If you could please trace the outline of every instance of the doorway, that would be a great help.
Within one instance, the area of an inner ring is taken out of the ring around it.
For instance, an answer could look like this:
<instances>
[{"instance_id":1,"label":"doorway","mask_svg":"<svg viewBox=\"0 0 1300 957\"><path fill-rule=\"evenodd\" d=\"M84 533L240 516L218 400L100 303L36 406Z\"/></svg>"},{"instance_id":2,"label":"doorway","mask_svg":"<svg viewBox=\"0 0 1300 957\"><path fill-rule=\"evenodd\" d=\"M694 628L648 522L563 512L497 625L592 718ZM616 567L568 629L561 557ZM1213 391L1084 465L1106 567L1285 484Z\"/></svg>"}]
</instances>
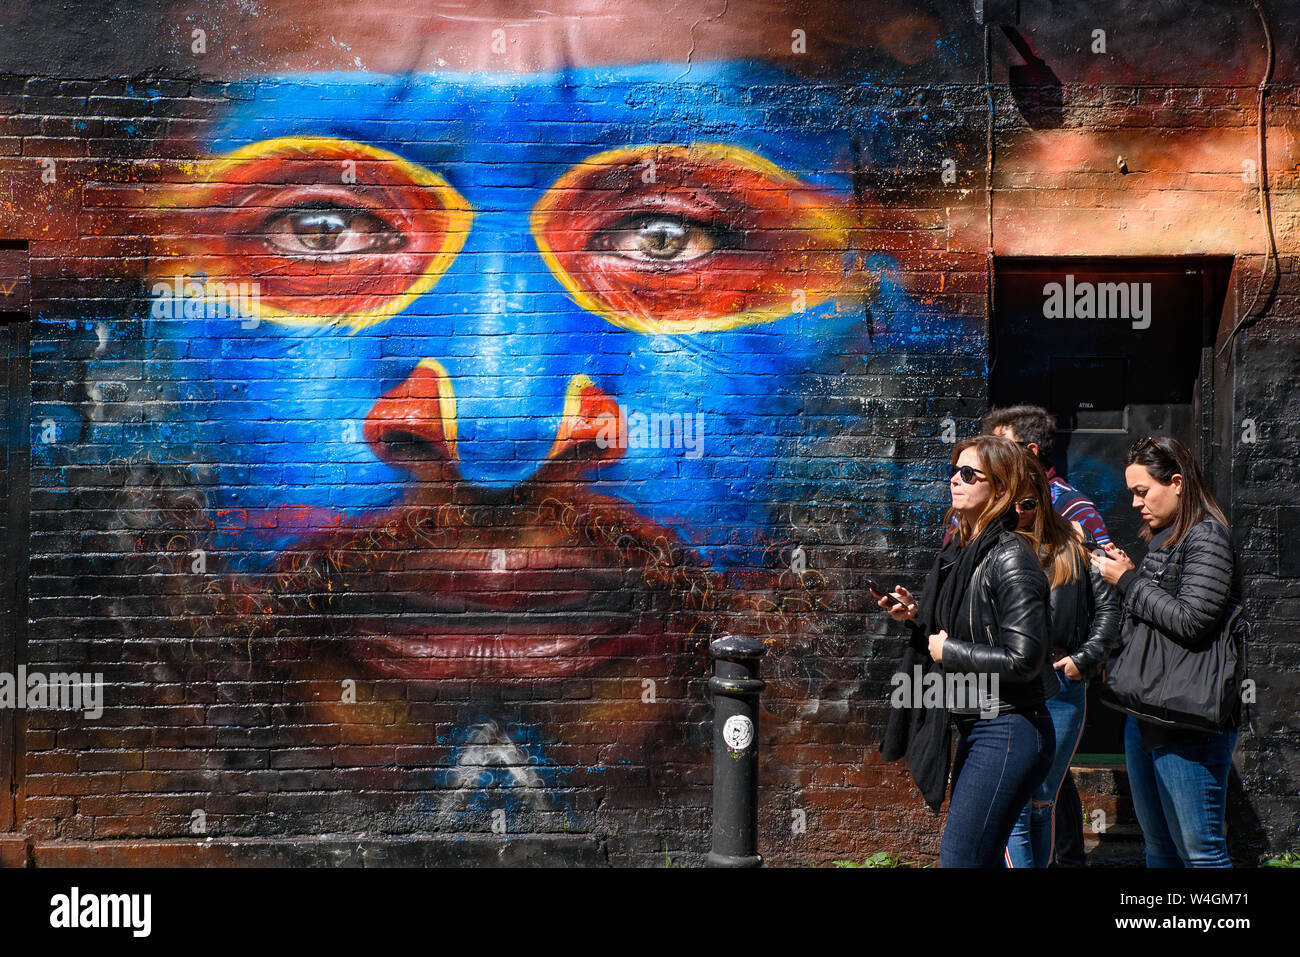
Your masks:
<instances>
[{"instance_id":1,"label":"doorway","mask_svg":"<svg viewBox=\"0 0 1300 957\"><path fill-rule=\"evenodd\" d=\"M0 671L13 676L25 656L27 616L26 612L29 511L29 471L30 327L27 313L29 278L26 243L0 242L0 413L4 427L0 429L0 474ZM0 708L0 832L11 831L16 827L16 796L20 781L21 722L16 708Z\"/></svg>"},{"instance_id":2,"label":"doorway","mask_svg":"<svg viewBox=\"0 0 1300 957\"><path fill-rule=\"evenodd\" d=\"M990 332L990 403L994 406L1033 404L1047 408L1058 422L1052 463L1064 479L1094 500L1114 541L1138 563L1145 554L1138 518L1123 479L1122 460L1132 443L1146 434L1172 434L1198 456L1208 476L1214 476L1213 344L1229 285L1233 258L1219 255L1151 258L1007 258L995 262L994 314ZM1096 700L1096 681L1089 689L1087 722L1076 760L1116 761L1123 755L1123 715Z\"/></svg>"}]
</instances>

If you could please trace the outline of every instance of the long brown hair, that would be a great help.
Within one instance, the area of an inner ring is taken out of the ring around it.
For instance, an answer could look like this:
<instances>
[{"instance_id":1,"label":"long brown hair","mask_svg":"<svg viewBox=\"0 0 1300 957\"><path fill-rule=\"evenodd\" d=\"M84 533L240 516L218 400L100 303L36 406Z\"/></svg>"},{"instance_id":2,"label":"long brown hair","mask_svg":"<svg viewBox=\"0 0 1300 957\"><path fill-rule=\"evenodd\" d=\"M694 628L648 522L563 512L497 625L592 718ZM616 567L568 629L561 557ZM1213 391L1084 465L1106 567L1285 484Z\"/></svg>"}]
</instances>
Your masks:
<instances>
[{"instance_id":1,"label":"long brown hair","mask_svg":"<svg viewBox=\"0 0 1300 957\"><path fill-rule=\"evenodd\" d=\"M1182 493L1179 497L1178 508L1170 536L1166 543L1170 547L1174 546L1196 525L1208 516L1229 529L1227 518L1210 491L1199 465L1188 449L1176 439L1168 436L1146 436L1133 444L1125 458L1124 466L1137 465L1144 467L1155 481L1168 485L1176 474L1182 476ZM1149 542L1155 533L1145 523L1140 533L1143 540Z\"/></svg>"},{"instance_id":2,"label":"long brown hair","mask_svg":"<svg viewBox=\"0 0 1300 957\"><path fill-rule=\"evenodd\" d=\"M956 519L958 542L963 546L974 540L987 526L1001 517L1009 510L1014 510L1014 499L1026 485L1027 455L1015 442L998 436L979 435L958 442L954 447L950 461L955 466L963 450L974 447L980 463L979 468L991 484L992 496L973 524L950 507L945 517L945 524L950 524ZM1033 541L1025 532L1019 531L1021 535Z\"/></svg>"},{"instance_id":3,"label":"long brown hair","mask_svg":"<svg viewBox=\"0 0 1300 957\"><path fill-rule=\"evenodd\" d=\"M1073 581L1082 575L1087 566L1087 555L1073 525L1058 514L1053 506L1048 478L1044 467L1030 451L1021 449L1027 460L1026 485L1016 497L1016 501L1032 498L1036 503L1032 524L1026 530L1036 546L1040 561L1049 576L1051 588L1056 588Z\"/></svg>"}]
</instances>

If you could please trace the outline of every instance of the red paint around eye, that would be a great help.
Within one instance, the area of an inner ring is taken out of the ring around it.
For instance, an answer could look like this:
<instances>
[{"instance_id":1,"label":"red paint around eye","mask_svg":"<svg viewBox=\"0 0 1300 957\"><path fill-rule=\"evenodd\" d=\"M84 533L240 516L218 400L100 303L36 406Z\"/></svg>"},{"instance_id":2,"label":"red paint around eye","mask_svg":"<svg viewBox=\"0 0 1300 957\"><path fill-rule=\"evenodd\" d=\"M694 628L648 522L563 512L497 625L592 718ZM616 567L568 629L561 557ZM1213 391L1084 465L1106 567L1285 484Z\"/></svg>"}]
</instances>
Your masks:
<instances>
[{"instance_id":1,"label":"red paint around eye","mask_svg":"<svg viewBox=\"0 0 1300 957\"><path fill-rule=\"evenodd\" d=\"M796 310L796 290L802 290L808 306L837 292L864 286L863 277L845 276L844 262L849 243L849 215L837 202L814 189L772 169L755 168L717 155L696 156L686 147L623 152L608 163L577 168L554 185L536 209L534 222L540 246L553 256L571 290L589 307L635 329L638 324L704 323L706 328L720 328L774 318ZM600 238L635 216L668 215L707 232L714 245L708 254L678 262L641 261L612 253ZM645 182L649 158L655 160L653 182Z\"/></svg>"},{"instance_id":2,"label":"red paint around eye","mask_svg":"<svg viewBox=\"0 0 1300 957\"><path fill-rule=\"evenodd\" d=\"M157 249L171 273L203 274L213 281L257 283L261 305L295 319L346 317L362 325L395 312L414 287L429 286L464 242L469 212L456 193L439 178L394 156L346 141L288 141L262 155L223 164L210 181L177 191L170 202ZM303 222L301 212L331 212L352 231L343 238L358 251L333 252L304 244L293 224Z\"/></svg>"}]
</instances>

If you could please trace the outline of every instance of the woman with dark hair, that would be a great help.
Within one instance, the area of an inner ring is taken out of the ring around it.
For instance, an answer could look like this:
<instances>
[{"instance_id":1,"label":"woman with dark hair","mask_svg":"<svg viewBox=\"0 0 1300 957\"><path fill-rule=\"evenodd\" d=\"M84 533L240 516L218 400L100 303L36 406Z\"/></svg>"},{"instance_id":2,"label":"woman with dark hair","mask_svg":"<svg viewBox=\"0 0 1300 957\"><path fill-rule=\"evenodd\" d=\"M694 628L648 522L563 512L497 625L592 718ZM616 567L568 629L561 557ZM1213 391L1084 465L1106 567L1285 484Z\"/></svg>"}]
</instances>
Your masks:
<instances>
[{"instance_id":1,"label":"woman with dark hair","mask_svg":"<svg viewBox=\"0 0 1300 957\"><path fill-rule=\"evenodd\" d=\"M927 652L949 677L968 677L964 687L979 686L981 699L945 701L960 735L952 771L951 798L939 855L942 867L1001 867L1006 842L1019 812L1042 781L1054 754L1055 736L1047 714L1041 673L1048 653L1048 581L1039 562L1035 542L1017 528L1016 496L1026 485L1028 456L1014 443L1001 437L982 435L956 444L950 464L951 507L945 525L956 517L956 529L934 561L919 602L902 586L878 601L897 620L912 623L914 649ZM947 757L946 737L942 743L943 760Z\"/></svg>"},{"instance_id":2,"label":"woman with dark hair","mask_svg":"<svg viewBox=\"0 0 1300 957\"><path fill-rule=\"evenodd\" d=\"M1056 798L1081 738L1086 714L1087 679L1098 673L1118 643L1121 611L1118 596L1088 561L1088 553L1099 546L1075 523L1069 522L1054 509L1047 473L1035 455L1028 452L1027 487L1015 503L1020 526L1036 544L1050 583L1050 629L1052 670L1043 669L1048 686L1047 710L1055 733L1055 757L1041 785L1021 810L1006 848L1007 865L1014 868L1048 867L1053 854Z\"/></svg>"},{"instance_id":3,"label":"woman with dark hair","mask_svg":"<svg viewBox=\"0 0 1300 957\"><path fill-rule=\"evenodd\" d=\"M1219 636L1231 603L1240 602L1241 587L1227 520L1208 488L1197 462L1183 444L1167 436L1144 437L1132 446L1125 460L1125 477L1144 526L1141 534L1151 547L1138 568L1113 545L1106 549L1107 556L1092 559L1104 578L1121 592L1124 614L1120 641L1127 643L1137 628L1151 627L1171 642L1192 649L1205 647ZM1126 762L1135 810L1145 841L1148 867L1231 867L1224 832L1227 779L1237 735L1236 725L1219 732L1161 725L1129 715L1126 725Z\"/></svg>"}]
</instances>

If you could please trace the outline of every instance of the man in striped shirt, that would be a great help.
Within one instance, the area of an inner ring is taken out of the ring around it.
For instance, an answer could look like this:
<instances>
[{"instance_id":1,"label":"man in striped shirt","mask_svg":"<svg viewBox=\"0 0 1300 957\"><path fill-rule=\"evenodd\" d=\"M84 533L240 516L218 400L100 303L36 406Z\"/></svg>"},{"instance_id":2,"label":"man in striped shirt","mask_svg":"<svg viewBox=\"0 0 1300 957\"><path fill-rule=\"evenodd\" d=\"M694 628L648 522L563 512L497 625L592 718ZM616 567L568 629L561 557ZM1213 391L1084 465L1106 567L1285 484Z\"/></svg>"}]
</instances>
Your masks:
<instances>
[{"instance_id":1,"label":"man in striped shirt","mask_svg":"<svg viewBox=\"0 0 1300 957\"><path fill-rule=\"evenodd\" d=\"M1079 523L1088 535L1102 546L1112 542L1103 519L1093 501L1059 477L1051 461L1056 425L1054 417L1040 406L1017 405L990 411L983 419L983 431L1010 439L1033 453L1046 468L1054 508L1065 520ZM1083 867L1086 863L1083 839L1081 802L1071 773L1067 771L1058 794L1055 812L1055 854L1052 866Z\"/></svg>"}]
</instances>

